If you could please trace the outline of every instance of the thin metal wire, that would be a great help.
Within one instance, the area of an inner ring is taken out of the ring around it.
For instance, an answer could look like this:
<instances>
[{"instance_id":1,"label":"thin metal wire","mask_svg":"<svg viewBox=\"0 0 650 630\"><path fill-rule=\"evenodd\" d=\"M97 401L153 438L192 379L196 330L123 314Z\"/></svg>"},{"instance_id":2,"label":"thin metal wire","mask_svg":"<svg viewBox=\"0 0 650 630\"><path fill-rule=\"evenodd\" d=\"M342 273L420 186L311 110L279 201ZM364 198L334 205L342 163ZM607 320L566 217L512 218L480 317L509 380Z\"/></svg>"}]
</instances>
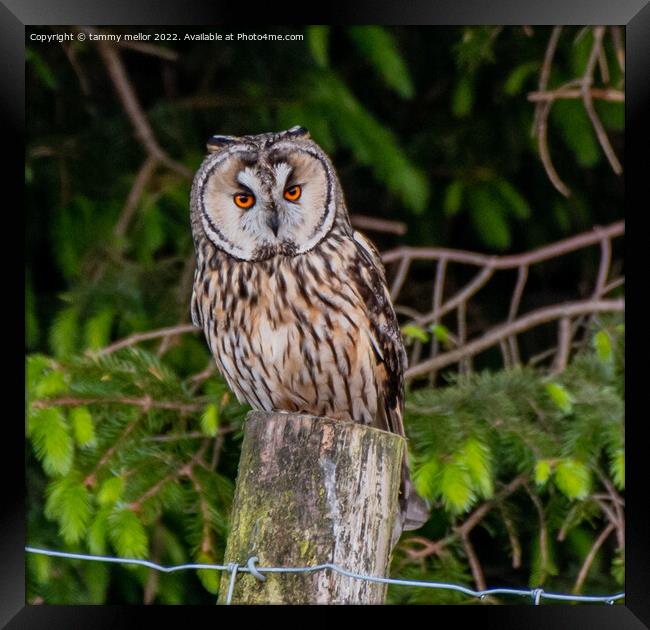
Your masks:
<instances>
[{"instance_id":1,"label":"thin metal wire","mask_svg":"<svg viewBox=\"0 0 650 630\"><path fill-rule=\"evenodd\" d=\"M228 568L231 574L229 586L226 599L226 605L231 605L237 574L239 567L239 563L229 563Z\"/></svg>"},{"instance_id":2,"label":"thin metal wire","mask_svg":"<svg viewBox=\"0 0 650 630\"><path fill-rule=\"evenodd\" d=\"M226 571L231 574L226 603L231 604L237 573L249 573L261 581L266 579L265 573L310 573L322 570L330 570L351 578L377 583L449 590L460 592L469 596L483 599L490 595L511 595L531 598L535 605L539 605L542 599L562 601L571 601L612 604L616 601L625 597L625 592L610 595L594 596L553 593L547 592L540 588L526 590L522 589L494 588L477 591L461 585L441 582L431 582L374 576L370 576L349 571L333 563L325 563L307 567L262 567L256 566L257 557L250 557L245 567L234 562L226 565L192 563L172 566L164 566L146 560L81 554L29 547L25 548L27 552L55 557L139 565L167 573L181 570L196 569L209 569Z\"/></svg>"}]
</instances>

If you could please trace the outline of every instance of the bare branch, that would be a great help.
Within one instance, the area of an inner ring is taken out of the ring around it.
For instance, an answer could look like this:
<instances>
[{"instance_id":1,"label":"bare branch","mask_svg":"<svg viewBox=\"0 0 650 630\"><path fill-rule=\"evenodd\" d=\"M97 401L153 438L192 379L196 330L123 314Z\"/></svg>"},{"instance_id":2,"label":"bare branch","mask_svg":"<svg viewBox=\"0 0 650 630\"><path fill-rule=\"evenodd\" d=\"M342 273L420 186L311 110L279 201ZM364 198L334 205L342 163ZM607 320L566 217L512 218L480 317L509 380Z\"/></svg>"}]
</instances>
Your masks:
<instances>
[{"instance_id":1,"label":"bare branch","mask_svg":"<svg viewBox=\"0 0 650 630\"><path fill-rule=\"evenodd\" d=\"M500 506L500 513L507 531L512 552L512 565L513 569L517 569L521 567L521 558L522 554L521 545L513 522L502 503Z\"/></svg>"},{"instance_id":2,"label":"bare branch","mask_svg":"<svg viewBox=\"0 0 650 630\"><path fill-rule=\"evenodd\" d=\"M177 52L167 48L146 42L122 41L118 45L125 49L129 49L144 54L160 58L164 60L173 62L177 61L179 56Z\"/></svg>"},{"instance_id":3,"label":"bare branch","mask_svg":"<svg viewBox=\"0 0 650 630\"><path fill-rule=\"evenodd\" d=\"M555 26L552 32L548 42L542 66L538 85L539 91L545 91L547 87L550 75L552 63L563 26ZM535 110L532 132L533 137L538 134L541 113L541 109L538 105Z\"/></svg>"},{"instance_id":4,"label":"bare branch","mask_svg":"<svg viewBox=\"0 0 650 630\"><path fill-rule=\"evenodd\" d=\"M593 80L595 66L598 60L602 46L602 42L605 31L605 27L594 27L594 43L581 84L581 90L583 103L591 121L600 144L612 168L616 174L622 173L622 167L612 147L603 125L595 110L591 93L591 87Z\"/></svg>"},{"instance_id":5,"label":"bare branch","mask_svg":"<svg viewBox=\"0 0 650 630\"><path fill-rule=\"evenodd\" d=\"M439 319L459 306L466 303L468 299L478 292L488 281L494 273L494 269L490 266L486 266L461 290L436 310L421 316L415 320L415 323L420 326L426 325L435 320Z\"/></svg>"},{"instance_id":6,"label":"bare branch","mask_svg":"<svg viewBox=\"0 0 650 630\"><path fill-rule=\"evenodd\" d=\"M598 64L603 82L608 84L610 77L609 69L603 45L603 38L607 27L599 26L593 28L593 45L583 75L552 90L547 89L552 63L562 27L555 27L550 37L540 75L539 90L529 93L528 100L535 102L535 112L532 133L533 137L537 137L541 161L553 186L567 198L571 193L559 176L553 165L548 144L548 117L553 103L558 99L581 99L591 122L598 140L614 172L618 174L622 173L622 167L612 147L606 132L598 116L593 103L594 99L600 99L612 102L623 102L625 97L624 92L616 89L593 87L596 64ZM613 34L618 56L621 49L620 32ZM588 32L589 28L585 27L579 33L576 40L582 37Z\"/></svg>"},{"instance_id":7,"label":"bare branch","mask_svg":"<svg viewBox=\"0 0 650 630\"><path fill-rule=\"evenodd\" d=\"M519 308L525 286L528 276L528 268L525 264L519 267L517 281L514 292L512 297L508 315L508 322L512 322L516 316ZM516 336L508 337L508 342L513 362L516 365L520 363L519 353L517 343Z\"/></svg>"},{"instance_id":8,"label":"bare branch","mask_svg":"<svg viewBox=\"0 0 650 630\"><path fill-rule=\"evenodd\" d=\"M99 41L97 44L99 53L124 109L134 128L136 135L149 155L184 177L191 180L193 176L192 171L183 165L171 159L160 146L136 95L135 91L116 47L105 41ZM83 28L87 32L95 30L90 28Z\"/></svg>"},{"instance_id":9,"label":"bare branch","mask_svg":"<svg viewBox=\"0 0 650 630\"><path fill-rule=\"evenodd\" d=\"M407 551L408 555L414 559L423 558L432 555L439 555L446 546L459 538L467 537L469 534L496 505L500 505L504 500L512 494L526 482L526 475L520 475L514 479L498 491L492 499L486 501L473 511L463 523L453 528L453 532L444 538L434 542L424 537L413 537L407 539L403 542L409 544L415 542L421 544L423 548L419 550L411 550Z\"/></svg>"},{"instance_id":10,"label":"bare branch","mask_svg":"<svg viewBox=\"0 0 650 630\"><path fill-rule=\"evenodd\" d=\"M61 45L78 79L82 94L87 97L90 95L90 83L77 57L75 46L71 44L70 46L61 41Z\"/></svg>"},{"instance_id":11,"label":"bare branch","mask_svg":"<svg viewBox=\"0 0 650 630\"><path fill-rule=\"evenodd\" d=\"M569 88L561 87L553 90L530 92L527 97L529 101L537 103L544 102L551 102L560 99L576 99L582 97L582 90L577 88ZM609 102L625 102L625 94L623 91L611 88L591 88L590 92L592 99L608 101Z\"/></svg>"},{"instance_id":12,"label":"bare branch","mask_svg":"<svg viewBox=\"0 0 650 630\"><path fill-rule=\"evenodd\" d=\"M552 373L557 374L563 371L567 366L569 358L571 345L571 320L567 317L563 317L559 320L558 327L558 347Z\"/></svg>"},{"instance_id":13,"label":"bare branch","mask_svg":"<svg viewBox=\"0 0 650 630\"><path fill-rule=\"evenodd\" d=\"M601 533L592 546L584 561L577 578L574 586L573 591L576 594L580 592L587 577L589 571L597 553L600 548L615 527L613 523L609 523Z\"/></svg>"},{"instance_id":14,"label":"bare branch","mask_svg":"<svg viewBox=\"0 0 650 630\"><path fill-rule=\"evenodd\" d=\"M459 304L457 313L458 327L458 346L462 346L466 343L467 337L466 308L466 302L464 301ZM464 374L469 374L472 369L471 357L464 357L460 363L460 371Z\"/></svg>"},{"instance_id":15,"label":"bare branch","mask_svg":"<svg viewBox=\"0 0 650 630\"><path fill-rule=\"evenodd\" d=\"M145 413L139 413L131 422L130 421L110 447L109 447L90 473L86 476L83 482L86 487L90 487L94 486L96 482L97 472L105 465L106 465L115 453L118 447L135 428L144 417Z\"/></svg>"},{"instance_id":16,"label":"bare branch","mask_svg":"<svg viewBox=\"0 0 650 630\"><path fill-rule=\"evenodd\" d=\"M473 356L493 346L509 336L520 333L544 323L564 317L568 318L587 313L614 312L624 312L624 299L614 300L591 300L561 304L536 310L510 323L504 324L493 329L481 337L461 347L424 361L407 370L405 377L408 380L426 375L432 370L436 370L454 363L467 356Z\"/></svg>"},{"instance_id":17,"label":"bare branch","mask_svg":"<svg viewBox=\"0 0 650 630\"><path fill-rule=\"evenodd\" d=\"M350 217L351 222L354 227L363 230L388 233L399 235L403 235L407 233L407 227L405 223L397 221L382 219L364 215L352 214Z\"/></svg>"},{"instance_id":18,"label":"bare branch","mask_svg":"<svg viewBox=\"0 0 650 630\"><path fill-rule=\"evenodd\" d=\"M477 590L481 591L486 589L486 584L483 571L474 548L470 540L469 535L462 535L462 541L463 545Z\"/></svg>"},{"instance_id":19,"label":"bare branch","mask_svg":"<svg viewBox=\"0 0 650 630\"><path fill-rule=\"evenodd\" d=\"M408 257L404 257L400 262L395 278L394 278L390 292L391 300L395 301L402 287L408 273L411 261Z\"/></svg>"},{"instance_id":20,"label":"bare branch","mask_svg":"<svg viewBox=\"0 0 650 630\"><path fill-rule=\"evenodd\" d=\"M186 333L195 333L201 330L191 324L184 324L140 333L133 334L106 347L95 353L98 356L105 356L125 347L128 347L147 340Z\"/></svg>"},{"instance_id":21,"label":"bare branch","mask_svg":"<svg viewBox=\"0 0 650 630\"><path fill-rule=\"evenodd\" d=\"M447 265L447 259L443 257L437 262L436 274L434 284L433 307L434 318L432 322L434 326L438 324L439 320L439 314L444 288L445 276ZM431 358L437 355L439 343L437 334L433 334L432 338L431 353ZM430 374L430 380L431 386L435 384L436 373L433 369Z\"/></svg>"},{"instance_id":22,"label":"bare branch","mask_svg":"<svg viewBox=\"0 0 650 630\"><path fill-rule=\"evenodd\" d=\"M131 189L114 228L113 233L117 236L124 236L133 217L139 201L159 162L157 158L149 154L135 176Z\"/></svg>"},{"instance_id":23,"label":"bare branch","mask_svg":"<svg viewBox=\"0 0 650 630\"><path fill-rule=\"evenodd\" d=\"M625 73L625 52L621 32L621 27L617 26L612 26L611 29L612 38L614 43L616 54L617 61L622 72Z\"/></svg>"},{"instance_id":24,"label":"bare branch","mask_svg":"<svg viewBox=\"0 0 650 630\"><path fill-rule=\"evenodd\" d=\"M548 140L547 136L548 130L548 116L550 112L552 102L550 101L543 104L540 110L538 128L538 146L541 160L547 174L552 184L564 197L570 197L570 190L559 176L552 162L548 145Z\"/></svg>"},{"instance_id":25,"label":"bare branch","mask_svg":"<svg viewBox=\"0 0 650 630\"><path fill-rule=\"evenodd\" d=\"M523 265L529 266L600 242L605 238L612 238L623 235L625 231L625 224L623 220L604 227L596 227L592 230L580 234L534 250L520 254L503 256L487 255L469 251L435 247L401 247L382 253L382 261L387 264L407 257L411 260L436 260L444 257L450 262L460 263L490 268L495 270L517 268Z\"/></svg>"},{"instance_id":26,"label":"bare branch","mask_svg":"<svg viewBox=\"0 0 650 630\"><path fill-rule=\"evenodd\" d=\"M602 296L605 288L609 273L611 262L611 241L605 237L601 242L601 256L599 268L594 290L592 297L595 298Z\"/></svg>"},{"instance_id":27,"label":"bare branch","mask_svg":"<svg viewBox=\"0 0 650 630\"><path fill-rule=\"evenodd\" d=\"M539 542L540 556L542 571L546 572L549 563L548 548L547 542L548 540L548 533L545 518L545 514L543 506L539 498L535 493L531 491L527 484L524 484L525 489L534 505L538 514L539 526Z\"/></svg>"}]
</instances>

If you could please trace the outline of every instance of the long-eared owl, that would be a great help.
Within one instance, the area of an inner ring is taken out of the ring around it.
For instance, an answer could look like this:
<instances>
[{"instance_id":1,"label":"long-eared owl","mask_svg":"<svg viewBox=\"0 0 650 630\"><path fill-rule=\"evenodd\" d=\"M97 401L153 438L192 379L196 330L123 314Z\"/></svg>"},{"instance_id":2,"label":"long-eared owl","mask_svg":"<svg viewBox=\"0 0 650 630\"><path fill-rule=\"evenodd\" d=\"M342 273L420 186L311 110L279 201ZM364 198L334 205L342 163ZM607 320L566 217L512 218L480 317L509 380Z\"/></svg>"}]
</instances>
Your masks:
<instances>
[{"instance_id":1,"label":"long-eared owl","mask_svg":"<svg viewBox=\"0 0 650 630\"><path fill-rule=\"evenodd\" d=\"M404 375L406 356L399 328L386 285L384 269L374 246L351 226L340 183L328 157L301 126L282 132L240 136L213 136L208 143L209 153L195 176L191 194L191 222L197 262L191 304L192 322L202 328L219 370L238 399L258 410L300 412L358 422L403 435ZM416 529L426 521L428 510L411 485L405 456L399 499L401 529Z\"/></svg>"}]
</instances>

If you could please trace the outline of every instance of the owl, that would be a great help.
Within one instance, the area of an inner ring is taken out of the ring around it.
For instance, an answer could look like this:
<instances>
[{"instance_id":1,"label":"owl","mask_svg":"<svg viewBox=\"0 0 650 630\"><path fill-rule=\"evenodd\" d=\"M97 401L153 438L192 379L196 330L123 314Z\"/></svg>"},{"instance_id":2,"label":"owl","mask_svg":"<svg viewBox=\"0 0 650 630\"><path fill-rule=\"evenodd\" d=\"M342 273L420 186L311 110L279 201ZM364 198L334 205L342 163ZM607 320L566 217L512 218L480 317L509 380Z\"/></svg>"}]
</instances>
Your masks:
<instances>
[{"instance_id":1,"label":"owl","mask_svg":"<svg viewBox=\"0 0 650 630\"><path fill-rule=\"evenodd\" d=\"M191 302L191 321L203 330L217 367L240 402L248 402L255 410L297 412L361 423L404 436L402 420L406 355L379 255L373 245L351 226L341 186L330 159L303 127L296 126L286 131L242 136L213 136L208 143L209 152L195 176L191 193L191 224L196 256L196 265ZM410 482L406 457L402 465L399 529L416 529L426 521L429 512Z\"/></svg>"}]
</instances>

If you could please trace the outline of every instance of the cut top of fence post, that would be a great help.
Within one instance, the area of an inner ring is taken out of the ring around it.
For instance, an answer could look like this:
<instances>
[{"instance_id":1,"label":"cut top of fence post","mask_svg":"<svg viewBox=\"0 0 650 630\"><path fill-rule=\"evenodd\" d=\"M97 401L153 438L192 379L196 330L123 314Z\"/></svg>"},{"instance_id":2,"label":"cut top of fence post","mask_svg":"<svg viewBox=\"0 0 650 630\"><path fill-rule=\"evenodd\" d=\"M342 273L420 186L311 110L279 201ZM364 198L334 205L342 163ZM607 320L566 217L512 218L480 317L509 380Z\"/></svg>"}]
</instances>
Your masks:
<instances>
[{"instance_id":1,"label":"cut top of fence post","mask_svg":"<svg viewBox=\"0 0 650 630\"><path fill-rule=\"evenodd\" d=\"M397 498L406 440L398 435L356 423L302 414L251 412L246 422L225 561L245 564L250 556L257 556L259 566L311 566L324 563L339 564L354 573L386 577L390 560L391 538L398 507ZM262 583L250 574L239 574L232 595L232 603L383 603L386 585L357 580L333 571L319 571L305 574L273 573ZM219 600L223 602L228 580L223 580Z\"/></svg>"}]
</instances>

